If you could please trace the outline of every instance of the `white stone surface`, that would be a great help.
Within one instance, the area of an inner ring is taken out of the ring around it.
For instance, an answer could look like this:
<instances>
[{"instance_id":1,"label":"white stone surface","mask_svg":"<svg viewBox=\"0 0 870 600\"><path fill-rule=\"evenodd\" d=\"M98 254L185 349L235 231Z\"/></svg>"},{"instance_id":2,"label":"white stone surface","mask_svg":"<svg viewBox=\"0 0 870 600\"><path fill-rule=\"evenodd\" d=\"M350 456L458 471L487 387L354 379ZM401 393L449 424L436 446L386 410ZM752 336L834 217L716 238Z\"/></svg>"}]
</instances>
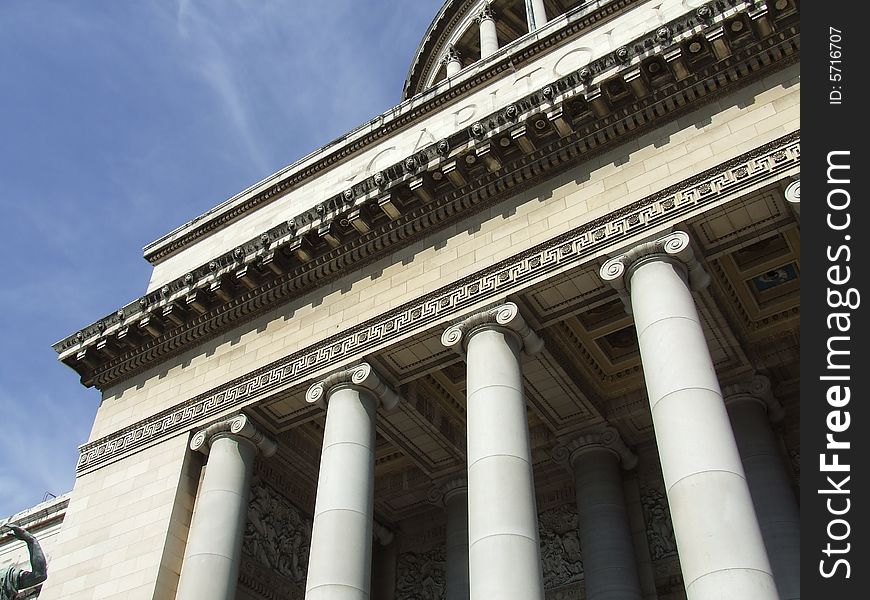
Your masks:
<instances>
[{"instance_id":1,"label":"white stone surface","mask_svg":"<svg viewBox=\"0 0 870 600\"><path fill-rule=\"evenodd\" d=\"M700 323L682 266L676 264L676 259L659 255L640 259L629 270L631 299L653 420L688 600L721 600L726 589L729 598L751 598L755 600L778 600L775 585L734 438Z\"/></svg>"},{"instance_id":2,"label":"white stone surface","mask_svg":"<svg viewBox=\"0 0 870 600\"><path fill-rule=\"evenodd\" d=\"M447 77L452 77L458 73L462 70L462 64L458 58L451 58L446 65L446 71Z\"/></svg>"},{"instance_id":3,"label":"white stone surface","mask_svg":"<svg viewBox=\"0 0 870 600\"><path fill-rule=\"evenodd\" d=\"M327 391L327 414L314 515L305 600L363 600L369 597L371 582L375 424L378 401L370 392L348 385L340 385Z\"/></svg>"},{"instance_id":4,"label":"white stone surface","mask_svg":"<svg viewBox=\"0 0 870 600\"><path fill-rule=\"evenodd\" d=\"M531 31L539 28L546 24L548 20L544 0L531 0L531 14L533 15L532 20L534 24L534 27L530 27ZM527 1L527 8L529 3Z\"/></svg>"},{"instance_id":5,"label":"white stone surface","mask_svg":"<svg viewBox=\"0 0 870 600\"><path fill-rule=\"evenodd\" d=\"M212 600L233 600L236 593L242 542L246 520L252 468L257 449L253 442L227 432L216 435L212 441L208 459L191 526L177 593L177 600L198 600L206 597Z\"/></svg>"},{"instance_id":6,"label":"white stone surface","mask_svg":"<svg viewBox=\"0 0 870 600\"><path fill-rule=\"evenodd\" d=\"M469 532L470 597L474 600L543 600L544 594L537 525L537 515L527 421L519 355L520 343L518 336L495 327L483 327L471 331L467 344L467 393Z\"/></svg>"},{"instance_id":7,"label":"white stone surface","mask_svg":"<svg viewBox=\"0 0 870 600\"><path fill-rule=\"evenodd\" d=\"M487 58L498 51L498 41L495 20L490 16L485 16L480 19L479 27L481 58Z\"/></svg>"}]
</instances>

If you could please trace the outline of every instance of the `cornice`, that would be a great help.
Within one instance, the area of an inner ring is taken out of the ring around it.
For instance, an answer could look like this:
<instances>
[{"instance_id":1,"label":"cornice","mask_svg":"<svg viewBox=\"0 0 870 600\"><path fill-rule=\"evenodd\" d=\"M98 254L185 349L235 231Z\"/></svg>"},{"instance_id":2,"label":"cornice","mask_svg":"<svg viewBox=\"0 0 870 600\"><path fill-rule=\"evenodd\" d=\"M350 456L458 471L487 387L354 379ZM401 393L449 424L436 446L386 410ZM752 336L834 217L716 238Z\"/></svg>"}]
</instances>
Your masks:
<instances>
[{"instance_id":1,"label":"cornice","mask_svg":"<svg viewBox=\"0 0 870 600\"><path fill-rule=\"evenodd\" d=\"M689 72L681 56L683 47L705 37L706 26L690 15L671 24L671 35L666 39L656 32L546 86L515 103L419 151L339 195L275 227L54 345L60 359L80 373L83 384L103 388L144 370L222 332L246 322L269 309L383 257L421 237L475 213L489 205L529 187L650 128L675 117L797 58L797 26L790 26L772 38L744 45L724 59ZM669 71L663 80L648 81L644 96L627 103L605 98L613 84L625 87L628 78L636 88L639 71L655 62L681 73L682 80ZM506 138L523 150L502 161L492 157L493 147ZM479 158L488 170L473 179L457 172L462 164ZM534 130L545 130L550 137L535 135Z\"/></svg>"},{"instance_id":2,"label":"cornice","mask_svg":"<svg viewBox=\"0 0 870 600\"><path fill-rule=\"evenodd\" d=\"M481 63L483 68L466 79L462 79L448 86L436 86L419 94L373 119L368 123L354 130L266 179L187 224L145 247L145 259L155 265L167 257L258 207L275 200L322 172L361 151L372 144L410 125L507 71L521 66L543 52L614 15L638 0L617 0L613 2L601 2L601 7L541 38L537 37L512 54L495 56L490 62ZM720 3L723 11L726 7L725 3L711 2L712 13L720 12L714 8ZM587 11L590 7L579 7L578 10ZM253 192L273 180L267 187ZM313 161L318 154L324 155ZM407 108L416 102L413 109ZM368 128L370 132L362 134Z\"/></svg>"},{"instance_id":3,"label":"cornice","mask_svg":"<svg viewBox=\"0 0 870 600\"><path fill-rule=\"evenodd\" d=\"M0 525L14 524L23 528L33 530L38 530L43 528L47 525L63 520L70 500L70 495L69 493L43 502L35 506L0 520ZM6 537L11 537L11 533L5 530L0 536L0 543L2 543Z\"/></svg>"},{"instance_id":4,"label":"cornice","mask_svg":"<svg viewBox=\"0 0 870 600\"><path fill-rule=\"evenodd\" d=\"M384 345L423 331L434 323L457 316L469 308L513 293L544 277L576 266L613 248L624 246L626 241L678 223L689 216L722 204L749 189L771 183L800 167L800 135L797 131L589 223L372 319L291 354L252 372L81 447L77 470L78 474L89 472L139 449L191 428L208 419L248 405L278 390L302 383L317 373L346 364Z\"/></svg>"}]
</instances>

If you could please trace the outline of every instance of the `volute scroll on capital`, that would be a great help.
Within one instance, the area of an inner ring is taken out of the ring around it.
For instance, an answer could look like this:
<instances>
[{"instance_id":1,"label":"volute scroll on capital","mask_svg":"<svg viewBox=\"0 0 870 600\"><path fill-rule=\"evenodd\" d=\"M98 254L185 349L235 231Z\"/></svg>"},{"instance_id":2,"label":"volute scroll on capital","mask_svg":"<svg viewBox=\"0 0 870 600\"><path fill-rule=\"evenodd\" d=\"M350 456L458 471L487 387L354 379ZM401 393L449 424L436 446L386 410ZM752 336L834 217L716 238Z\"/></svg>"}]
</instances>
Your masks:
<instances>
[{"instance_id":1,"label":"volute scroll on capital","mask_svg":"<svg viewBox=\"0 0 870 600\"><path fill-rule=\"evenodd\" d=\"M771 422L777 423L783 420L785 413L783 406L773 394L771 382L766 376L756 374L742 381L726 385L722 387L723 396L726 406L742 401L753 401L762 405L765 409Z\"/></svg>"},{"instance_id":2,"label":"volute scroll on capital","mask_svg":"<svg viewBox=\"0 0 870 600\"><path fill-rule=\"evenodd\" d=\"M400 400L400 396L386 383L380 377L369 363L364 362L330 374L323 380L312 385L306 392L306 402L326 408L331 390L340 387L350 387L365 391L374 396L385 409L390 410L396 407Z\"/></svg>"},{"instance_id":3,"label":"volute scroll on capital","mask_svg":"<svg viewBox=\"0 0 870 600\"><path fill-rule=\"evenodd\" d=\"M245 414L238 414L217 421L197 431L190 440L190 450L202 452L207 455L213 442L219 435L236 437L250 441L264 457L271 457L277 450L277 443L270 437L256 426L252 420Z\"/></svg>"},{"instance_id":4,"label":"volute scroll on capital","mask_svg":"<svg viewBox=\"0 0 870 600\"><path fill-rule=\"evenodd\" d=\"M437 506L445 506L450 497L458 493L467 493L468 485L467 478L462 476L457 476L438 481L427 493L427 502Z\"/></svg>"},{"instance_id":5,"label":"volute scroll on capital","mask_svg":"<svg viewBox=\"0 0 870 600\"><path fill-rule=\"evenodd\" d=\"M705 289L710 284L710 276L697 259L691 246L689 235L682 231L677 231L657 239L639 244L621 255L611 258L604 263L600 270L600 277L614 287L630 310L630 303L629 291L632 272L643 260L653 257L660 257L682 265L687 275L689 285L695 290Z\"/></svg>"},{"instance_id":6,"label":"volute scroll on capital","mask_svg":"<svg viewBox=\"0 0 870 600\"><path fill-rule=\"evenodd\" d=\"M636 468L638 461L638 457L623 441L617 429L609 425L589 429L569 437L561 438L558 445L552 452L553 459L573 469L574 460L585 451L598 448L603 448L611 451L618 457L623 470L630 470Z\"/></svg>"},{"instance_id":7,"label":"volute scroll on capital","mask_svg":"<svg viewBox=\"0 0 870 600\"><path fill-rule=\"evenodd\" d=\"M785 189L784 194L785 198L789 203L799 205L800 203L800 179L797 179L789 184Z\"/></svg>"},{"instance_id":8,"label":"volute scroll on capital","mask_svg":"<svg viewBox=\"0 0 870 600\"><path fill-rule=\"evenodd\" d=\"M498 306L475 314L447 328L442 335L441 342L445 347L452 348L464 356L468 340L473 334L475 330L491 327L507 330L518 336L522 344L523 351L532 357L543 350L544 342L528 325L520 313L517 305L511 301Z\"/></svg>"}]
</instances>

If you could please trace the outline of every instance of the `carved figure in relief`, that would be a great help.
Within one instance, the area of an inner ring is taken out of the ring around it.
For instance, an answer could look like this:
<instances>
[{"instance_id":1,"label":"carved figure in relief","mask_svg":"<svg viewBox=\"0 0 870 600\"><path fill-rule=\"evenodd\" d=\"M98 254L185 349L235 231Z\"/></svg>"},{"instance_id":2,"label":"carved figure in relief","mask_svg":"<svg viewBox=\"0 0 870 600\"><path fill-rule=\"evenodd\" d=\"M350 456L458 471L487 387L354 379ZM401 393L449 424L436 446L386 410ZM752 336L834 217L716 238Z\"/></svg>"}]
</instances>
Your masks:
<instances>
[{"instance_id":1,"label":"carved figure in relief","mask_svg":"<svg viewBox=\"0 0 870 600\"><path fill-rule=\"evenodd\" d=\"M248 511L248 523L243 544L244 552L262 564L289 578L296 583L304 583L310 547L311 522L300 513L298 509L266 485L258 484L252 487L251 498Z\"/></svg>"},{"instance_id":2,"label":"carved figure in relief","mask_svg":"<svg viewBox=\"0 0 870 600\"><path fill-rule=\"evenodd\" d=\"M559 507L542 512L539 516L539 529L541 553L545 588L550 589L581 581L583 577L583 568L579 537L577 530L577 514L568 504Z\"/></svg>"},{"instance_id":3,"label":"carved figure in relief","mask_svg":"<svg viewBox=\"0 0 870 600\"><path fill-rule=\"evenodd\" d=\"M656 560L676 554L677 549L674 534L666 501L663 493L655 489L648 489L643 493L642 500L647 536L652 559Z\"/></svg>"},{"instance_id":4,"label":"carved figure in relief","mask_svg":"<svg viewBox=\"0 0 870 600\"><path fill-rule=\"evenodd\" d=\"M439 546L424 553L417 553L409 552L401 554L398 559L397 570L396 600L444 600L446 588L446 566L445 547Z\"/></svg>"},{"instance_id":5,"label":"carved figure in relief","mask_svg":"<svg viewBox=\"0 0 870 600\"><path fill-rule=\"evenodd\" d=\"M36 538L23 528L13 525L2 525L0 529L0 533L4 533L8 529L14 537L24 542L28 549L32 572L13 566L0 570L0 600L12 600L17 597L19 591L41 584L47 579L47 562L41 547Z\"/></svg>"}]
</instances>

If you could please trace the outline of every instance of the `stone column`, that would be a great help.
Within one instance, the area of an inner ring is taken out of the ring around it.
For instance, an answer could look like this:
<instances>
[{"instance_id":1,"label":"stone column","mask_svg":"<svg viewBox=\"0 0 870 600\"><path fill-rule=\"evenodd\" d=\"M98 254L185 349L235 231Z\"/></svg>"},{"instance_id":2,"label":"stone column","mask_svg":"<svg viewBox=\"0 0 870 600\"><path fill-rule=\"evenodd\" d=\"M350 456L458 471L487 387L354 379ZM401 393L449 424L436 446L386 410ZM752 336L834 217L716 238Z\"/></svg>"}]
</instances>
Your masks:
<instances>
[{"instance_id":1,"label":"stone column","mask_svg":"<svg viewBox=\"0 0 870 600\"><path fill-rule=\"evenodd\" d=\"M780 421L784 415L782 407L772 394L769 380L762 376L755 376L744 382L724 387L725 401L744 468L761 530L781 600L800 600L800 517L797 502L771 423Z\"/></svg>"},{"instance_id":2,"label":"stone column","mask_svg":"<svg viewBox=\"0 0 870 600\"><path fill-rule=\"evenodd\" d=\"M240 414L215 423L197 432L191 440L190 449L205 453L208 457L188 537L176 599L181 600L197 600L204 598L219 600L233 600L236 595L242 540L246 523L253 463L258 450L269 457L276 452L276 443L256 428L246 415Z\"/></svg>"},{"instance_id":3,"label":"stone column","mask_svg":"<svg viewBox=\"0 0 870 600\"><path fill-rule=\"evenodd\" d=\"M446 481L430 492L429 498L432 503L443 506L447 514L446 537L446 600L469 600L470 594L469 579L468 496L467 479L457 477Z\"/></svg>"},{"instance_id":4,"label":"stone column","mask_svg":"<svg viewBox=\"0 0 870 600\"><path fill-rule=\"evenodd\" d=\"M452 45L450 45L444 58L443 61L446 67L446 73L448 78L454 76L462 70L461 58L456 48Z\"/></svg>"},{"instance_id":5,"label":"stone column","mask_svg":"<svg viewBox=\"0 0 870 600\"><path fill-rule=\"evenodd\" d=\"M544 0L526 0L526 8L529 31L534 31L544 26L548 21L544 4Z\"/></svg>"},{"instance_id":6,"label":"stone column","mask_svg":"<svg viewBox=\"0 0 870 600\"><path fill-rule=\"evenodd\" d=\"M755 600L778 600L777 592L732 430L689 285L702 288L710 279L693 255L686 232L677 232L636 247L625 254L606 261L600 275L622 292L628 289L636 327L647 390L688 600L720 600L725 589L729 598L751 598Z\"/></svg>"},{"instance_id":7,"label":"stone column","mask_svg":"<svg viewBox=\"0 0 870 600\"><path fill-rule=\"evenodd\" d=\"M481 60L495 53L499 49L494 12L491 5L487 4L477 18L479 28L480 38Z\"/></svg>"},{"instance_id":8,"label":"stone column","mask_svg":"<svg viewBox=\"0 0 870 600\"><path fill-rule=\"evenodd\" d=\"M537 514L526 407L523 390L520 356L521 350L533 355L541 350L543 343L528 327L513 302L475 315L447 329L442 336L442 343L463 353L467 364L467 392L468 520L470 596L471 600L543 600L544 596L538 530Z\"/></svg>"},{"instance_id":9,"label":"stone column","mask_svg":"<svg viewBox=\"0 0 870 600\"><path fill-rule=\"evenodd\" d=\"M624 444L614 427L600 427L577 436L556 451L557 458L567 458L574 475L578 516L578 526L583 562L587 600L642 600L643 596L636 561L629 518L626 507L620 464L626 469L635 468L638 459Z\"/></svg>"},{"instance_id":10,"label":"stone column","mask_svg":"<svg viewBox=\"0 0 870 600\"><path fill-rule=\"evenodd\" d=\"M390 409L398 403L399 397L377 375L366 362L331 375L310 387L305 400L326 407L327 413L314 514L305 600L367 600L370 596L373 525L374 452L376 413L379 403Z\"/></svg>"},{"instance_id":11,"label":"stone column","mask_svg":"<svg viewBox=\"0 0 870 600\"><path fill-rule=\"evenodd\" d=\"M397 556L397 546L395 534L377 522L373 522L373 530L375 543L373 549L372 581L371 600L393 600L395 595Z\"/></svg>"}]
</instances>

